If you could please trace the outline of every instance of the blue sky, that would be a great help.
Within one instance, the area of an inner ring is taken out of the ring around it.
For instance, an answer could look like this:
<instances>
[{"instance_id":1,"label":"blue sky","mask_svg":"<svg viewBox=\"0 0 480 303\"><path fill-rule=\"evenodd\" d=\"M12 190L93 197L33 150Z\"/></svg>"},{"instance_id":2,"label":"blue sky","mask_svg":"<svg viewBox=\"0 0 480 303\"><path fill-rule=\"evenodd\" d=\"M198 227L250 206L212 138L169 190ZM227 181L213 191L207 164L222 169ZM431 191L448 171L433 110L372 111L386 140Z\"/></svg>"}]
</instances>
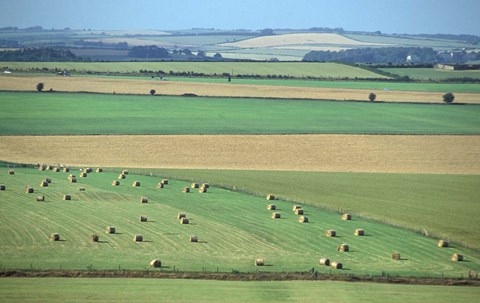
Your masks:
<instances>
[{"instance_id":1,"label":"blue sky","mask_svg":"<svg viewBox=\"0 0 480 303\"><path fill-rule=\"evenodd\" d=\"M387 33L430 33L469 34L480 35L480 0L327 0L241 0L237 1L225 0L156 0L9 0L0 0L0 27L11 26L25 27L39 25L45 28L64 28L81 29L85 28L100 29L185 29L197 27L225 29L299 28L322 27L342 27L348 30L381 31Z\"/></svg>"}]
</instances>

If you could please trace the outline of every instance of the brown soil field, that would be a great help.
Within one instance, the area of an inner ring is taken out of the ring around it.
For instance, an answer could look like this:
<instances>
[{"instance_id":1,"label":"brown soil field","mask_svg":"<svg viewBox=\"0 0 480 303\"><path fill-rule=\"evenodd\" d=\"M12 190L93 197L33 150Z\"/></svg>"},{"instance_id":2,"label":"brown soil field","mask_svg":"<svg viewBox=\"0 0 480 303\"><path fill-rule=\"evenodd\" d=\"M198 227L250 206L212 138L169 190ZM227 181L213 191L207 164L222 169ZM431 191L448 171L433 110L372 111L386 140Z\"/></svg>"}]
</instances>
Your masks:
<instances>
[{"instance_id":1,"label":"brown soil field","mask_svg":"<svg viewBox=\"0 0 480 303\"><path fill-rule=\"evenodd\" d=\"M187 168L210 169L316 171L343 172L433 173L447 174L480 174L480 136L417 136L395 135L200 135L165 136L158 135L122 136L0 136L0 154L1 160L24 163L59 163L78 166L132 167L147 168Z\"/></svg>"},{"instance_id":2,"label":"brown soil field","mask_svg":"<svg viewBox=\"0 0 480 303\"><path fill-rule=\"evenodd\" d=\"M51 88L56 91L67 92L86 92L132 94L147 94L151 89L155 89L158 94L169 95L181 95L187 93L191 93L201 96L226 97L248 97L294 99L354 100L366 100L371 90L337 89L258 85L200 83L166 81L86 77L30 77L2 76L0 82L0 90L34 91L37 83L44 82L46 91ZM402 91L382 91L374 91L377 96L377 101L400 102L443 103L442 93ZM480 104L480 93L455 93L455 103L465 103Z\"/></svg>"}]
</instances>

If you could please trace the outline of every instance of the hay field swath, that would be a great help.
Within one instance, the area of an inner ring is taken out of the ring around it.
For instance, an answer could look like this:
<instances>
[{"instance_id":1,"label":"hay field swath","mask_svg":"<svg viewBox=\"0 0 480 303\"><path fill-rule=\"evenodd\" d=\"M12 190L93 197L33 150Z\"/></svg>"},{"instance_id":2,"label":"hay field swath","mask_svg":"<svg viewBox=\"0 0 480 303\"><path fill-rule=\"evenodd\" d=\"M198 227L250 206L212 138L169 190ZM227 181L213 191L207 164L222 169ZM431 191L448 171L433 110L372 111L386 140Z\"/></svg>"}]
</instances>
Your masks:
<instances>
[{"instance_id":1,"label":"hay field swath","mask_svg":"<svg viewBox=\"0 0 480 303\"><path fill-rule=\"evenodd\" d=\"M221 83L212 83L164 81L157 79L142 80L114 78L82 77L53 77L39 76L31 77L1 76L0 90L9 91L34 91L36 86L40 82L45 83L45 90L51 89L58 92L93 92L111 94L148 94L151 89L155 89L157 94L168 95L182 95L188 93L200 96L223 97L240 97L263 98L331 100L359 100L368 101L368 95L372 92L376 93L378 101L413 103L443 103L442 92L434 92L388 91L382 90L352 89L284 86L272 85L248 85ZM480 101L478 93L455 93L455 102L478 104Z\"/></svg>"},{"instance_id":2,"label":"hay field swath","mask_svg":"<svg viewBox=\"0 0 480 303\"><path fill-rule=\"evenodd\" d=\"M298 271L317 268L320 273L328 273L330 268L317 266L320 256L342 261L350 274L379 274L383 270L391 274L459 277L470 269L480 270L480 256L472 250L456 246L445 249L438 248L435 240L404 230L355 218L351 221L343 221L338 213L330 213L311 206L304 207L309 223L300 224L292 209L293 203L275 200L282 218L277 220L271 219L271 211L266 209L267 201L262 197L255 197L214 187L204 194L194 191L186 195L180 190L191 183L173 180L163 189L156 189L159 177L130 174L115 187L110 184L118 176L118 172L90 173L84 178L77 178L79 183L68 183L67 178L68 173L38 170L29 168L15 168L15 175L7 175L7 168L1 168L0 180L8 189L0 192L2 199L0 234L0 262L4 268L43 269L144 269L152 259L160 258L164 270L199 271L222 271L231 272L232 268L246 272L256 270L253 260L259 257L267 259L266 271ZM468 262L451 262L450 255L457 252L464 254ZM191 224L181 225L176 217L179 212L186 212ZM338 238L328 238L323 235L324 231L331 228L337 229ZM352 252L337 252L336 247L341 243L349 243ZM51 232L59 232L61 241L52 242L47 239ZM355 228L366 229L366 237L357 237L352 234ZM53 181L48 187L35 186L47 176ZM404 259L397 261L391 260L392 251L400 251ZM37 191L32 194L24 193L25 184L33 185ZM135 243L132 239L134 234L142 234L145 242ZM116 234L105 234L105 228L111 225L116 227ZM92 233L100 234L100 242L94 243L89 239ZM189 243L189 235L198 235L200 243ZM45 194L45 202L35 202L35 196ZM72 201L63 201L62 197L66 192L72 195ZM132 180L140 181L141 187L131 187ZM148 196L148 203L140 203L140 196ZM148 222L140 222L139 215L147 215Z\"/></svg>"},{"instance_id":3,"label":"hay field swath","mask_svg":"<svg viewBox=\"0 0 480 303\"><path fill-rule=\"evenodd\" d=\"M432 68L390 68L386 69L384 68L380 70L401 76L407 76L412 79L430 81L439 81L447 79L460 78L467 78L480 79L480 70L466 70L462 71L460 70L454 71L444 70L440 70Z\"/></svg>"},{"instance_id":4,"label":"hay field swath","mask_svg":"<svg viewBox=\"0 0 480 303\"><path fill-rule=\"evenodd\" d=\"M99 303L104 303L124 301L135 302L153 302L161 298L162 302L217 302L219 297L224 302L263 302L267 301L284 302L294 302L317 301L319 297L325 301L335 303L382 303L387 301L393 303L404 303L406 299L411 303L425 303L425 298L435 298L435 303L445 303L456 302L463 303L474 302L480 293L478 287L409 285L380 284L376 283L352 283L323 281L319 282L303 281L259 281L253 282L188 280L142 279L94 279L84 278L74 279L52 278L47 279L35 278L11 278L0 280L0 291L7 302L18 303L45 301L53 303L64 303L73 298L79 301L89 301L94 300Z\"/></svg>"}]
</instances>

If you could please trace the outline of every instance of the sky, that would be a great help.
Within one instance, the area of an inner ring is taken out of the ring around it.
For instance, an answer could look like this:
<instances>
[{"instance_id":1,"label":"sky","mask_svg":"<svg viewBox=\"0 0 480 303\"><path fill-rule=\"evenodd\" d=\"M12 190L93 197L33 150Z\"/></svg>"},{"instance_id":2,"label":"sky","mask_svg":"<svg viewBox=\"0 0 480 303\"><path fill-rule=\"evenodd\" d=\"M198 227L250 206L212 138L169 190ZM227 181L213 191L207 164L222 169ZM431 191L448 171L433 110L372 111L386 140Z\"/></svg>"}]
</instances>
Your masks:
<instances>
[{"instance_id":1,"label":"sky","mask_svg":"<svg viewBox=\"0 0 480 303\"><path fill-rule=\"evenodd\" d=\"M469 34L480 35L480 0L260 0L122 0L0 0L0 27L15 26L22 28L39 25L46 29L54 28L59 29L67 27L74 29L82 29L86 28L108 30L137 29L153 29L168 30L198 28L237 29L290 28L295 29L306 29L312 27L341 27L346 30L363 31L381 31L385 33L401 33L416 34L422 33Z\"/></svg>"}]
</instances>

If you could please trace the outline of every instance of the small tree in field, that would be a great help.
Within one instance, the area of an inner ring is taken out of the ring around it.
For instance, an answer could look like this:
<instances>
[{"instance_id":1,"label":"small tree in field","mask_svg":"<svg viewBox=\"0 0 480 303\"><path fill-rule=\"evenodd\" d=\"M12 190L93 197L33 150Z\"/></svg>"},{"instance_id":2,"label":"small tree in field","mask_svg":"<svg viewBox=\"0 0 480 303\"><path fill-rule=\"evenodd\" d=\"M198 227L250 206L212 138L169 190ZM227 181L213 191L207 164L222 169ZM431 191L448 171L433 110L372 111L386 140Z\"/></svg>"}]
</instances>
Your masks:
<instances>
[{"instance_id":1,"label":"small tree in field","mask_svg":"<svg viewBox=\"0 0 480 303\"><path fill-rule=\"evenodd\" d=\"M39 82L36 86L37 91L39 92L43 91L44 87L44 84L40 82L40 84Z\"/></svg>"},{"instance_id":2,"label":"small tree in field","mask_svg":"<svg viewBox=\"0 0 480 303\"><path fill-rule=\"evenodd\" d=\"M155 89L151 89L150 92L150 93L152 96L155 95L156 92Z\"/></svg>"},{"instance_id":3,"label":"small tree in field","mask_svg":"<svg viewBox=\"0 0 480 303\"><path fill-rule=\"evenodd\" d=\"M443 101L447 103L452 103L454 101L455 95L454 97L453 93L450 92L443 95Z\"/></svg>"},{"instance_id":4,"label":"small tree in field","mask_svg":"<svg viewBox=\"0 0 480 303\"><path fill-rule=\"evenodd\" d=\"M368 97L371 102L375 101L376 98L376 94L372 93L370 93Z\"/></svg>"}]
</instances>

